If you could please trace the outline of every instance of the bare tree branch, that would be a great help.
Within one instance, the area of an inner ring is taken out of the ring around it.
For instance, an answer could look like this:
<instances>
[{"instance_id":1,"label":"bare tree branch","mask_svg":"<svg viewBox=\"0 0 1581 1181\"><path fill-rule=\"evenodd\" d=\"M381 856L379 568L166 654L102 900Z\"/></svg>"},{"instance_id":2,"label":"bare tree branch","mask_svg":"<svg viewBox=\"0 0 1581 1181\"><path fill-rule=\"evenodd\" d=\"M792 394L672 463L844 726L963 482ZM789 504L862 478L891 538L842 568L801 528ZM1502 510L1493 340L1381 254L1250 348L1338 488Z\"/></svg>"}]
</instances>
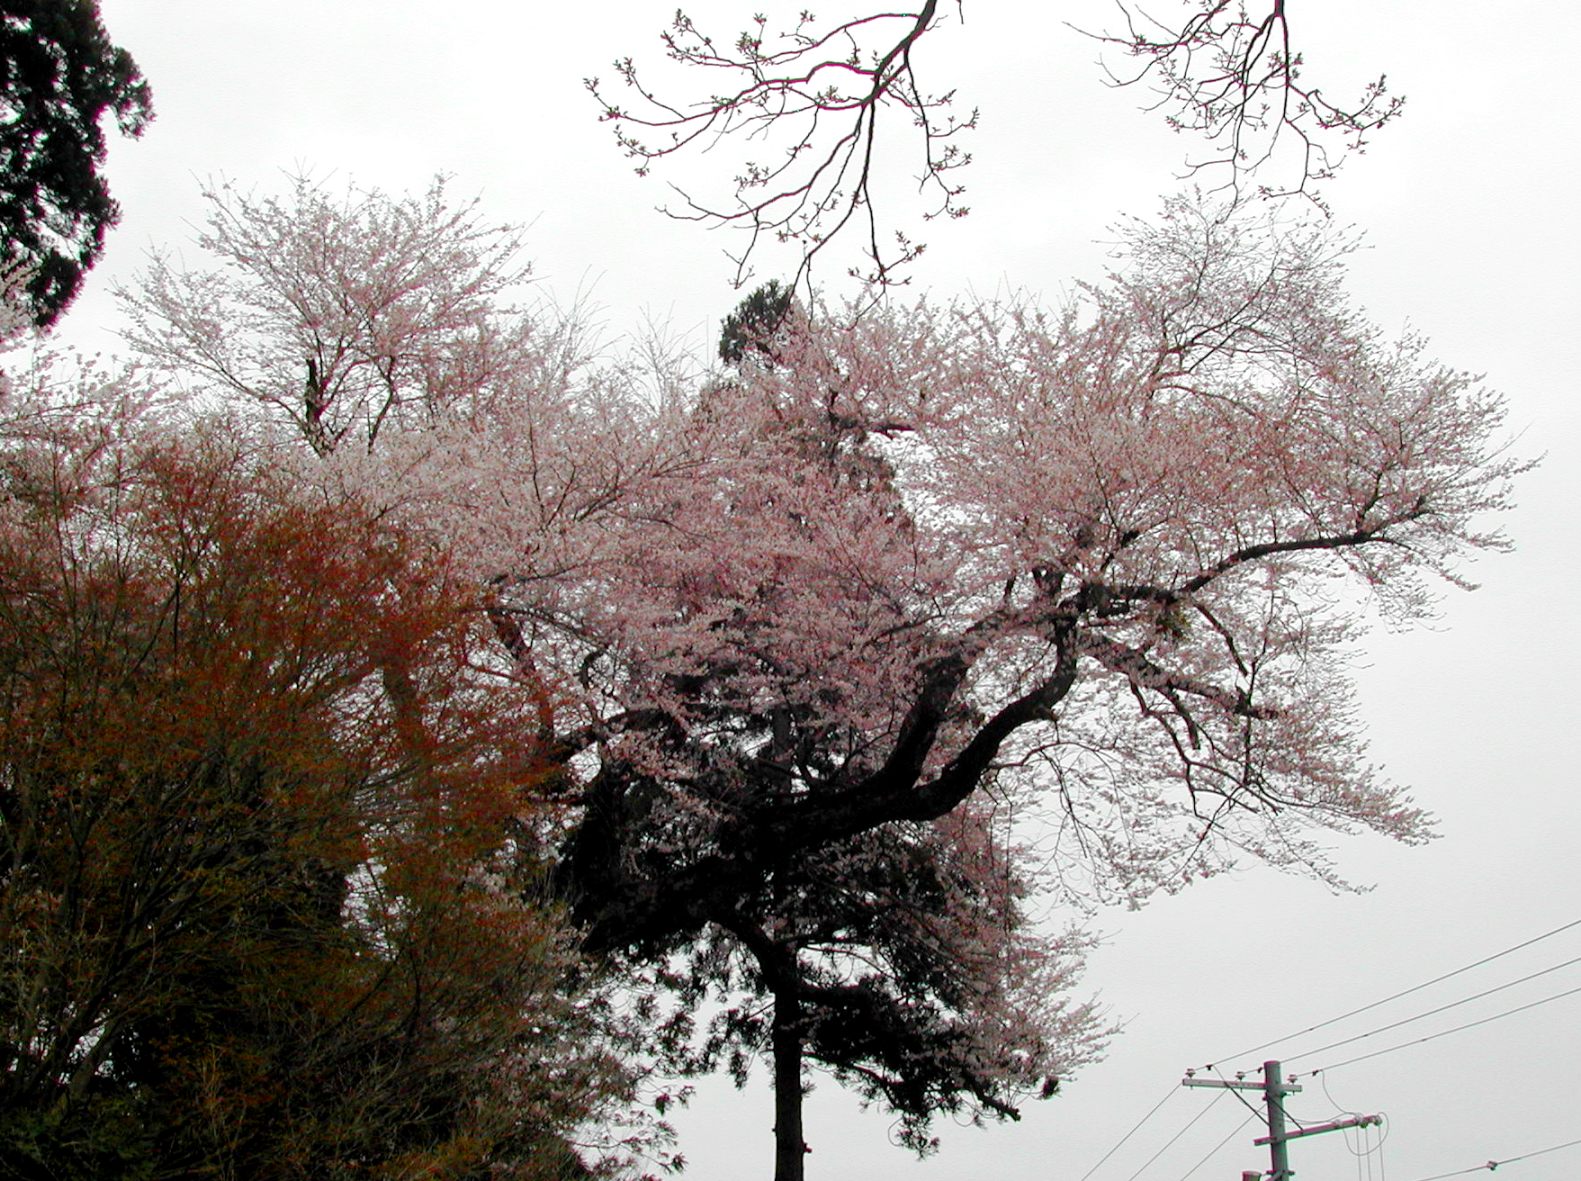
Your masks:
<instances>
[{"instance_id":1,"label":"bare tree branch","mask_svg":"<svg viewBox=\"0 0 1581 1181\"><path fill-rule=\"evenodd\" d=\"M1187 163L1188 175L1209 171L1228 175L1223 185L1239 195L1252 175L1269 168L1283 172L1284 180L1261 181L1256 188L1262 196L1304 196L1323 207L1315 183L1331 178L1348 154L1363 152L1369 135L1402 113L1404 97L1388 95L1385 74L1367 84L1353 103L1337 105L1302 78L1303 55L1293 47L1285 0L1272 0L1263 16L1252 18L1245 4L1222 0L1200 8L1179 28L1116 0L1125 23L1125 33L1080 31L1107 46L1117 47L1141 65L1132 73L1118 73L1104 66L1111 86L1149 85L1158 97L1147 109L1163 111L1170 127L1200 135L1211 146L1208 156Z\"/></svg>"},{"instance_id":2,"label":"bare tree branch","mask_svg":"<svg viewBox=\"0 0 1581 1181\"><path fill-rule=\"evenodd\" d=\"M585 82L640 176L667 158L711 150L727 139L752 145L727 197L710 198L673 185L674 203L660 208L671 218L745 230L745 245L731 257L737 287L752 279L752 257L764 242L792 243L802 251L793 284L807 283L814 260L832 240L856 225L865 262L847 273L877 287L904 283L903 268L926 247L879 215L873 186L881 170L879 116L884 111L899 113L920 137L915 179L927 206L923 220L966 216L965 189L954 172L972 161L958 137L977 126L978 111L957 115L954 90L926 91L917 78L912 50L942 23L936 0L911 10L871 12L820 31L806 9L788 30L772 35L762 13L726 47L679 12L662 36L669 60L723 83L692 102L669 97L627 56L613 67L627 95L617 96L596 77ZM1389 95L1382 74L1349 104L1336 104L1302 77L1303 55L1293 47L1285 0L1264 0L1270 7L1257 18L1229 0L1192 4L1189 19L1177 26L1117 0L1124 29L1083 34L1122 51L1137 64L1131 71L1103 67L1111 86L1150 85L1170 127L1202 136L1210 148L1204 157L1186 160L1187 174L1215 173L1238 195L1260 173L1256 191L1265 196L1301 195L1322 206L1316 183L1332 177L1347 155L1364 150L1368 136L1402 112L1403 98Z\"/></svg>"},{"instance_id":3,"label":"bare tree branch","mask_svg":"<svg viewBox=\"0 0 1581 1181\"><path fill-rule=\"evenodd\" d=\"M896 282L896 271L925 248L897 230L888 243L872 195L879 114L886 109L901 112L923 139L918 187L932 205L924 219L965 216L964 187L950 175L971 161L955 138L976 125L977 111L958 118L953 107L954 92L930 93L919 86L911 50L937 23L937 0L927 0L915 11L872 13L817 33L811 12L802 11L792 29L771 38L763 14L725 50L680 11L663 38L671 61L723 73L729 83L703 101L675 106L648 88L630 57L616 61L613 68L636 99L631 108L611 99L596 77L586 81L623 149L645 176L655 162L691 149L706 150L730 135L763 142L763 160L747 160L736 177L731 203L710 203L677 188L678 204L662 211L678 219L747 229L746 247L732 257L737 287L749 281L751 256L764 238L800 245L803 256L794 280L805 281L815 256L850 223L863 225L865 267L851 267L852 276L880 285Z\"/></svg>"}]
</instances>

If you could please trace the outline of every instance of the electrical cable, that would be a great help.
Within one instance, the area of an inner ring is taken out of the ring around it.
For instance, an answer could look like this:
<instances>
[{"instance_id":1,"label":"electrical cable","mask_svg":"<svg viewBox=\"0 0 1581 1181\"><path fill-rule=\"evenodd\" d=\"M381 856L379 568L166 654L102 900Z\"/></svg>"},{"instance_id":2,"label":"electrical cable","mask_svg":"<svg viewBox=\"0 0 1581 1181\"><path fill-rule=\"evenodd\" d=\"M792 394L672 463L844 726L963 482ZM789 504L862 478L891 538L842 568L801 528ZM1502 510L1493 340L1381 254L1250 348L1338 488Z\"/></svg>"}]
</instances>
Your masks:
<instances>
[{"instance_id":1,"label":"electrical cable","mask_svg":"<svg viewBox=\"0 0 1581 1181\"><path fill-rule=\"evenodd\" d=\"M1581 925L1581 917L1561 926L1452 971L1301 1030L1212 1060L1216 1062L1233 1061L1247 1055L1329 1026L1447 980Z\"/></svg>"},{"instance_id":2,"label":"electrical cable","mask_svg":"<svg viewBox=\"0 0 1581 1181\"><path fill-rule=\"evenodd\" d=\"M1581 956L1571 959L1467 997L1366 1032L1291 1056L1291 1060L1311 1056L1365 1039L1483 998L1581 962Z\"/></svg>"},{"instance_id":3,"label":"electrical cable","mask_svg":"<svg viewBox=\"0 0 1581 1181\"><path fill-rule=\"evenodd\" d=\"M1268 1101L1278 1108L1283 1118L1303 1133L1307 1126L1292 1115L1288 1110L1284 1101L1283 1094L1275 1096L1269 1096ZM1254 1117L1263 1118L1263 1114L1250 1104L1241 1093L1240 1089L1226 1086ZM1221 1080L1227 1082L1223 1077L1222 1071L1216 1069L1215 1073L1219 1074Z\"/></svg>"},{"instance_id":4,"label":"electrical cable","mask_svg":"<svg viewBox=\"0 0 1581 1181\"><path fill-rule=\"evenodd\" d=\"M1358 1147L1352 1147L1350 1133L1353 1129L1349 1127L1340 1127L1341 1137L1347 1149L1356 1161L1358 1181L1365 1177L1370 1181L1373 1173L1373 1156L1378 1157L1377 1181L1385 1181L1386 1174L1383 1148L1392 1129L1386 1114L1380 1112L1375 1123L1361 1122L1355 1126ZM1333 1122L1339 1122L1342 1117L1359 1117L1361 1113L1357 1109L1345 1107L1336 1100L1329 1089L1327 1078L1320 1075L1319 1081L1324 1094L1334 1109Z\"/></svg>"},{"instance_id":5,"label":"electrical cable","mask_svg":"<svg viewBox=\"0 0 1581 1181\"><path fill-rule=\"evenodd\" d=\"M1377 1145L1371 1149L1367 1149L1363 1138L1363 1152L1359 1153L1350 1148L1349 1129L1342 1129L1342 1136L1348 1149L1354 1155L1363 1155L1375 1151L1381 1151L1383 1145L1387 1140L1392 1129L1386 1113L1379 1113L1380 1124L1376 1124L1378 1140ZM1332 1095L1325 1076L1319 1075L1319 1081L1325 1096L1336 1111L1331 1119L1337 1120L1342 1117L1359 1117L1362 1113L1359 1109L1343 1107ZM1359 1128L1362 1137L1366 1136L1368 1127L1364 1125Z\"/></svg>"},{"instance_id":6,"label":"electrical cable","mask_svg":"<svg viewBox=\"0 0 1581 1181\"><path fill-rule=\"evenodd\" d=\"M1439 1174L1432 1177L1418 1179L1418 1181L1443 1181L1447 1178L1458 1177L1481 1171L1494 1171L1503 1166L1564 1149L1581 1145L1581 1138L1566 1143L1500 1160L1490 1160L1483 1164L1452 1172Z\"/></svg>"},{"instance_id":7,"label":"electrical cable","mask_svg":"<svg viewBox=\"0 0 1581 1181\"><path fill-rule=\"evenodd\" d=\"M1290 1079L1317 1074L1321 1071L1332 1070L1435 1040L1441 1037L1466 1030L1570 996L1581 992L1581 986L1475 1021L1404 1043L1311 1070L1289 1075Z\"/></svg>"},{"instance_id":8,"label":"electrical cable","mask_svg":"<svg viewBox=\"0 0 1581 1181\"><path fill-rule=\"evenodd\" d=\"M1234 1128L1188 1171L1179 1181L1187 1181L1194 1174L1227 1144L1230 1140L1244 1129L1254 1118L1258 1118L1259 1114L1254 1110Z\"/></svg>"},{"instance_id":9,"label":"electrical cable","mask_svg":"<svg viewBox=\"0 0 1581 1181\"><path fill-rule=\"evenodd\" d=\"M1290 1123L1294 1124L1299 1131L1305 1132L1307 1126L1292 1115L1286 1107L1283 1094L1272 1097L1272 1101L1279 1110L1282 1117ZM1292 1080L1287 1078L1287 1082Z\"/></svg>"},{"instance_id":10,"label":"electrical cable","mask_svg":"<svg viewBox=\"0 0 1581 1181\"><path fill-rule=\"evenodd\" d=\"M1221 1081L1226 1083L1226 1089L1231 1091L1235 1096L1238 1101L1242 1103L1253 1116L1262 1116L1260 1112L1248 1102L1242 1094L1239 1088L1229 1085L1229 1081L1225 1079L1221 1071L1215 1070L1215 1073L1219 1075Z\"/></svg>"},{"instance_id":11,"label":"electrical cable","mask_svg":"<svg viewBox=\"0 0 1581 1181\"><path fill-rule=\"evenodd\" d=\"M1372 1167L1374 1155L1377 1159L1377 1175L1378 1181L1385 1181L1385 1162L1382 1149L1382 1134L1381 1129L1375 1127L1363 1128L1364 1140L1369 1142L1366 1153L1367 1168L1369 1180L1372 1176Z\"/></svg>"},{"instance_id":12,"label":"electrical cable","mask_svg":"<svg viewBox=\"0 0 1581 1181\"><path fill-rule=\"evenodd\" d=\"M1221 1090L1218 1095L1183 1127L1137 1170L1126 1181L1134 1181L1201 1119L1223 1099L1225 1093Z\"/></svg>"},{"instance_id":13,"label":"electrical cable","mask_svg":"<svg viewBox=\"0 0 1581 1181\"><path fill-rule=\"evenodd\" d=\"M1319 1081L1325 1096L1335 1110L1335 1115L1330 1119L1337 1119L1343 1116L1355 1116L1361 1114L1356 1110L1344 1107L1335 1100L1328 1088L1327 1079L1320 1077ZM1349 1142L1347 1135L1346 1139L1347 1147Z\"/></svg>"},{"instance_id":14,"label":"electrical cable","mask_svg":"<svg viewBox=\"0 0 1581 1181\"><path fill-rule=\"evenodd\" d=\"M1083 1175L1080 1181L1086 1181L1145 1124L1167 1103L1172 1096L1180 1091L1180 1086L1172 1086L1168 1092L1113 1146L1106 1152L1102 1158Z\"/></svg>"}]
</instances>

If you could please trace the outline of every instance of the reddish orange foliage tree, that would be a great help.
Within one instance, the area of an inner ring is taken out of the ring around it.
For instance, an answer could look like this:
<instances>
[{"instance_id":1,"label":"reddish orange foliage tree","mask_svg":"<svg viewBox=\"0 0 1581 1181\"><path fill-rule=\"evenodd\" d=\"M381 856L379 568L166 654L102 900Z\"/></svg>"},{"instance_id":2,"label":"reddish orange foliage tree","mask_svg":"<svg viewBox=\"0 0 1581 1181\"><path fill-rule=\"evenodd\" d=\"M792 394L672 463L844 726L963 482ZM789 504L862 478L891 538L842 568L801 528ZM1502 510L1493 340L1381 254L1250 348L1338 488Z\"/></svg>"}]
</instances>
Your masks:
<instances>
[{"instance_id":1,"label":"reddish orange foliage tree","mask_svg":"<svg viewBox=\"0 0 1581 1181\"><path fill-rule=\"evenodd\" d=\"M483 655L483 617L443 551L413 541L348 498L307 500L222 430L185 444L149 432L123 402L29 408L15 396L0 403L0 1173L52 1177L560 1177L573 1164L566 1138L625 1082L593 1027L592 1008L556 914L537 894L543 762L515 737L536 701Z\"/></svg>"}]
</instances>

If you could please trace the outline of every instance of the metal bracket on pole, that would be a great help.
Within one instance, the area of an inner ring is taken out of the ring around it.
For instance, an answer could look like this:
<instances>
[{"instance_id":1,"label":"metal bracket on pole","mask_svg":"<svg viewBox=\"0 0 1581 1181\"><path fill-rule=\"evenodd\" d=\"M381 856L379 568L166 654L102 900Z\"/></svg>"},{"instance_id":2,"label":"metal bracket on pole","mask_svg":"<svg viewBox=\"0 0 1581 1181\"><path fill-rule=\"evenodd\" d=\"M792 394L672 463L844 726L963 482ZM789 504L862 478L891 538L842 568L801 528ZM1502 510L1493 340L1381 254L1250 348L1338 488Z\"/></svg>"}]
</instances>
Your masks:
<instances>
[{"instance_id":1,"label":"metal bracket on pole","mask_svg":"<svg viewBox=\"0 0 1581 1181\"><path fill-rule=\"evenodd\" d=\"M1312 1125L1284 1134L1283 1139L1287 1141L1311 1135L1350 1128L1378 1125L1382 1123L1382 1115L1373 1114L1356 1117L1347 1117L1343 1119L1319 1125ZM1271 1137L1261 1137L1253 1141L1254 1145L1262 1146L1271 1143Z\"/></svg>"},{"instance_id":2,"label":"metal bracket on pole","mask_svg":"<svg viewBox=\"0 0 1581 1181\"><path fill-rule=\"evenodd\" d=\"M1180 1082L1183 1087L1222 1088L1263 1091L1264 1083L1260 1081L1228 1080L1209 1080L1187 1077ZM1304 1089L1299 1085L1293 1084L1284 1084L1284 1090L1288 1093L1298 1093Z\"/></svg>"}]
</instances>

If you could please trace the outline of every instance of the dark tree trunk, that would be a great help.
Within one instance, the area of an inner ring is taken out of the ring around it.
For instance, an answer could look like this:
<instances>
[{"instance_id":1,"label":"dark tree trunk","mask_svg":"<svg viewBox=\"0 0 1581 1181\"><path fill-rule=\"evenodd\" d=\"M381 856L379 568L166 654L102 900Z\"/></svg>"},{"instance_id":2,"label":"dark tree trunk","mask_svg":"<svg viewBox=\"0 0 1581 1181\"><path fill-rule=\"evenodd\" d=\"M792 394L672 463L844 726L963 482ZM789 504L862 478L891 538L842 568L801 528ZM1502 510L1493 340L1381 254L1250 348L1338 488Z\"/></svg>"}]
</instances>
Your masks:
<instances>
[{"instance_id":1,"label":"dark tree trunk","mask_svg":"<svg viewBox=\"0 0 1581 1181\"><path fill-rule=\"evenodd\" d=\"M803 1137L802 1040L800 1003L793 983L773 991L772 1042L776 1121L775 1126L776 1152L775 1181L804 1181L804 1158L807 1151Z\"/></svg>"}]
</instances>

